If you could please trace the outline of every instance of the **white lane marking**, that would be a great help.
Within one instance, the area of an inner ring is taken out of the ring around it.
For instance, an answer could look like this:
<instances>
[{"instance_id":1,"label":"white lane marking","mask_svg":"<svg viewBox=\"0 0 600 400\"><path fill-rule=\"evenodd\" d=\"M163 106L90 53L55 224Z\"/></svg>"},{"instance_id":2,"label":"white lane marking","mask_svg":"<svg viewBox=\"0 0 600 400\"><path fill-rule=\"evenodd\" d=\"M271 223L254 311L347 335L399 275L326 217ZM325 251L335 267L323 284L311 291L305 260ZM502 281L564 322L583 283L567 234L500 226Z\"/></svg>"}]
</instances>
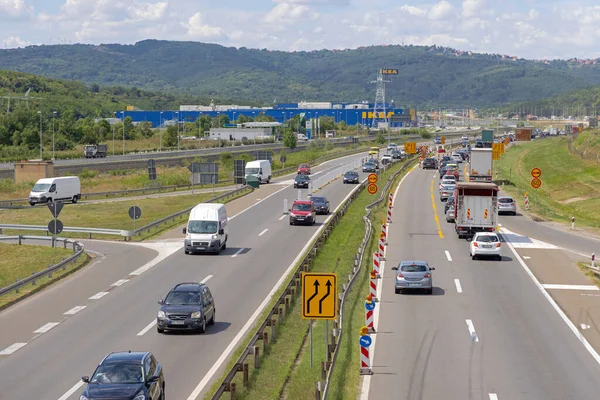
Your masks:
<instances>
[{"instance_id":1,"label":"white lane marking","mask_svg":"<svg viewBox=\"0 0 600 400\"><path fill-rule=\"evenodd\" d=\"M203 390L230 355L236 348L238 344L245 336L248 330L253 327L255 322L258 317L264 310L271 300L274 295L280 287L286 280L291 272L315 239L321 232L332 217L334 213L332 213L317 230L298 254L294 260L283 274L267 296L232 340L227 347L198 384L186 400L195 400ZM343 202L347 200L358 187L357 186L342 200L336 209L337 210Z\"/></svg>"},{"instance_id":2,"label":"white lane marking","mask_svg":"<svg viewBox=\"0 0 600 400\"><path fill-rule=\"evenodd\" d=\"M265 229L260 233L259 234L258 236L261 236L266 233L269 229L267 228Z\"/></svg>"},{"instance_id":3,"label":"white lane marking","mask_svg":"<svg viewBox=\"0 0 600 400\"><path fill-rule=\"evenodd\" d=\"M137 336L142 336L155 326L157 323L157 321L155 317L150 323L137 334Z\"/></svg>"},{"instance_id":4,"label":"white lane marking","mask_svg":"<svg viewBox=\"0 0 600 400\"><path fill-rule=\"evenodd\" d=\"M600 290L599 286L591 285L574 285L552 284L542 284L542 285L544 289L573 290L594 291Z\"/></svg>"},{"instance_id":5,"label":"white lane marking","mask_svg":"<svg viewBox=\"0 0 600 400\"><path fill-rule=\"evenodd\" d=\"M449 252L450 251L445 251L445 254L448 261L451 262L452 260L452 258Z\"/></svg>"},{"instance_id":6,"label":"white lane marking","mask_svg":"<svg viewBox=\"0 0 600 400\"><path fill-rule=\"evenodd\" d=\"M47 332L59 324L58 322L50 322L52 323L47 323L41 327L37 329L34 333L45 333Z\"/></svg>"},{"instance_id":7,"label":"white lane marking","mask_svg":"<svg viewBox=\"0 0 600 400\"><path fill-rule=\"evenodd\" d=\"M580 324L580 326L582 330L588 329L592 326L585 324Z\"/></svg>"},{"instance_id":8,"label":"white lane marking","mask_svg":"<svg viewBox=\"0 0 600 400\"><path fill-rule=\"evenodd\" d=\"M233 258L237 257L237 256L245 250L245 248L240 248L236 253L231 256Z\"/></svg>"},{"instance_id":9,"label":"white lane marking","mask_svg":"<svg viewBox=\"0 0 600 400\"><path fill-rule=\"evenodd\" d=\"M532 258L528 256L523 256L523 259L527 260Z\"/></svg>"},{"instance_id":10,"label":"white lane marking","mask_svg":"<svg viewBox=\"0 0 600 400\"><path fill-rule=\"evenodd\" d=\"M70 389L57 400L66 400L80 388L84 385L84 382L80 380L79 382L78 382Z\"/></svg>"},{"instance_id":11,"label":"white lane marking","mask_svg":"<svg viewBox=\"0 0 600 400\"><path fill-rule=\"evenodd\" d=\"M129 274L131 276L138 276L158 264L162 261L170 256L177 251L181 249L182 246L178 245L173 246L163 247L156 249L159 253L157 257L152 260Z\"/></svg>"},{"instance_id":12,"label":"white lane marking","mask_svg":"<svg viewBox=\"0 0 600 400\"><path fill-rule=\"evenodd\" d=\"M538 280L520 256L510 242L507 244L515 257L533 282L547 300L577 338L582 343L585 348L592 356L599 365L600 363L600 356L590 343L585 338L556 302Z\"/></svg>"},{"instance_id":13,"label":"white lane marking","mask_svg":"<svg viewBox=\"0 0 600 400\"><path fill-rule=\"evenodd\" d=\"M228 218L228 222L240 215L264 201L284 190L290 186L292 185L288 185L284 187L283 187L275 192L267 196L261 200L243 210L237 214L233 216Z\"/></svg>"},{"instance_id":14,"label":"white lane marking","mask_svg":"<svg viewBox=\"0 0 600 400\"><path fill-rule=\"evenodd\" d=\"M455 284L457 292L460 293L462 293L462 289L461 284L459 280L460 279L454 279Z\"/></svg>"},{"instance_id":15,"label":"white lane marking","mask_svg":"<svg viewBox=\"0 0 600 400\"><path fill-rule=\"evenodd\" d=\"M489 400L498 400L498 397L496 393L489 393Z\"/></svg>"},{"instance_id":16,"label":"white lane marking","mask_svg":"<svg viewBox=\"0 0 600 400\"><path fill-rule=\"evenodd\" d=\"M207 277L203 279L200 283L204 284L214 276L212 275L208 275Z\"/></svg>"},{"instance_id":17,"label":"white lane marking","mask_svg":"<svg viewBox=\"0 0 600 400\"><path fill-rule=\"evenodd\" d=\"M100 299L110 293L107 292L100 292L96 294L90 297L89 296L89 300L96 300Z\"/></svg>"},{"instance_id":18,"label":"white lane marking","mask_svg":"<svg viewBox=\"0 0 600 400\"><path fill-rule=\"evenodd\" d=\"M363 381L361 391L360 400L368 400L369 396L370 387L371 379L371 375L365 375ZM418 164L417 164L407 172L405 176L401 180L395 190L392 201L392 207L394 207L398 194L400 188L402 184L412 171L418 167ZM371 365L373 365L377 335L372 335L372 343L370 347L371 353ZM377 332L378 330L378 326L379 318L381 307L376 307L374 313L374 327ZM384 277L385 267L386 261L382 261L380 264L381 276ZM390 246L385 246L384 251L384 259L387 252L387 248ZM391 231L388 234L388 242L389 244L389 239ZM383 295L383 290L380 296L381 298ZM380 297L380 303L382 300Z\"/></svg>"},{"instance_id":19,"label":"white lane marking","mask_svg":"<svg viewBox=\"0 0 600 400\"><path fill-rule=\"evenodd\" d=\"M497 225L500 227L504 226L503 225L499 223Z\"/></svg>"},{"instance_id":20,"label":"white lane marking","mask_svg":"<svg viewBox=\"0 0 600 400\"><path fill-rule=\"evenodd\" d=\"M255 199L258 201L259 201L262 199L260 198Z\"/></svg>"},{"instance_id":21,"label":"white lane marking","mask_svg":"<svg viewBox=\"0 0 600 400\"><path fill-rule=\"evenodd\" d=\"M283 214L285 215L283 215L279 218L279 222L280 221L287 217L287 215Z\"/></svg>"},{"instance_id":22,"label":"white lane marking","mask_svg":"<svg viewBox=\"0 0 600 400\"><path fill-rule=\"evenodd\" d=\"M15 352L26 345L28 343L15 343L4 349L5 350L0 351L0 355L9 355Z\"/></svg>"},{"instance_id":23,"label":"white lane marking","mask_svg":"<svg viewBox=\"0 0 600 400\"><path fill-rule=\"evenodd\" d=\"M115 282L110 286L114 287L118 287L128 282L130 280L128 279L121 279Z\"/></svg>"},{"instance_id":24,"label":"white lane marking","mask_svg":"<svg viewBox=\"0 0 600 400\"><path fill-rule=\"evenodd\" d=\"M475 330L473 323L470 319L467 319L466 322L468 328L472 341L477 342L479 342L479 339Z\"/></svg>"},{"instance_id":25,"label":"white lane marking","mask_svg":"<svg viewBox=\"0 0 600 400\"><path fill-rule=\"evenodd\" d=\"M71 309L65 312L64 315L74 315L80 311L86 308L88 306L76 306Z\"/></svg>"}]
</instances>

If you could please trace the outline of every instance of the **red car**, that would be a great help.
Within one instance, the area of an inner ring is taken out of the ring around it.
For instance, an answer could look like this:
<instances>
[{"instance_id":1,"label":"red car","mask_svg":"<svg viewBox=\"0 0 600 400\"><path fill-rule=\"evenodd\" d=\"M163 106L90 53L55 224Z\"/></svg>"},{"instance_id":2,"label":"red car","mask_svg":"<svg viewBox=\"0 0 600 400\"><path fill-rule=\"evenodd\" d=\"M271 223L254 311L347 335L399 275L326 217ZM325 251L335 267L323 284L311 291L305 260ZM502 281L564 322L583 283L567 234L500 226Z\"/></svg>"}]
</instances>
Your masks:
<instances>
[{"instance_id":1,"label":"red car","mask_svg":"<svg viewBox=\"0 0 600 400\"><path fill-rule=\"evenodd\" d=\"M295 200L290 210L289 215L289 221L290 225L300 224L304 224L313 225L316 220L316 211L313 202L308 200Z\"/></svg>"},{"instance_id":2,"label":"red car","mask_svg":"<svg viewBox=\"0 0 600 400\"><path fill-rule=\"evenodd\" d=\"M311 174L311 169L309 164L301 164L298 168L298 174L302 174L309 175Z\"/></svg>"}]
</instances>

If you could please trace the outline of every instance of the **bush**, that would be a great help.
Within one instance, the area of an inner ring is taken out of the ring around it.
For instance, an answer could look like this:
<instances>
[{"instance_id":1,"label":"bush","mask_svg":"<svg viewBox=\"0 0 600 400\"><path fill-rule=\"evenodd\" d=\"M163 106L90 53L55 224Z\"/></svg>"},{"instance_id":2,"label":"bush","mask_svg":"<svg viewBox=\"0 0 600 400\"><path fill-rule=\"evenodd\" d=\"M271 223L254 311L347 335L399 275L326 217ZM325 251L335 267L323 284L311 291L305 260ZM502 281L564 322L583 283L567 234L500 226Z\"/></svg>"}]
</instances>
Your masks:
<instances>
[{"instance_id":1,"label":"bush","mask_svg":"<svg viewBox=\"0 0 600 400\"><path fill-rule=\"evenodd\" d=\"M97 176L98 172L96 171L85 169L78 174L78 176L82 179L89 179L94 178Z\"/></svg>"}]
</instances>

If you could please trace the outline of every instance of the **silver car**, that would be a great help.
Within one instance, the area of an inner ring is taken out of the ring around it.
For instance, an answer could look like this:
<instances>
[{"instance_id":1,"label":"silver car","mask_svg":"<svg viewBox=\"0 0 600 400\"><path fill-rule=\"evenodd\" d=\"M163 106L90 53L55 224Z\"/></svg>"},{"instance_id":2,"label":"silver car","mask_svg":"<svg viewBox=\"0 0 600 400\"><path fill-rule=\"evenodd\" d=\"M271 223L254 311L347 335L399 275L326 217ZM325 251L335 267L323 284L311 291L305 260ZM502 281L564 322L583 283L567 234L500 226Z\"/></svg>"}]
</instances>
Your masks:
<instances>
[{"instance_id":1,"label":"silver car","mask_svg":"<svg viewBox=\"0 0 600 400\"><path fill-rule=\"evenodd\" d=\"M516 203L513 198L507 196L503 196L498 198L498 214L509 214L516 215L517 212L516 207Z\"/></svg>"},{"instance_id":2,"label":"silver car","mask_svg":"<svg viewBox=\"0 0 600 400\"><path fill-rule=\"evenodd\" d=\"M453 195L453 194L456 189L456 185L454 184L445 184L440 186L440 200L444 201L448 199L449 197Z\"/></svg>"},{"instance_id":3,"label":"silver car","mask_svg":"<svg viewBox=\"0 0 600 400\"><path fill-rule=\"evenodd\" d=\"M446 212L446 221L450 223L451 222L455 222L455 210L454 206L450 206Z\"/></svg>"},{"instance_id":4,"label":"silver car","mask_svg":"<svg viewBox=\"0 0 600 400\"><path fill-rule=\"evenodd\" d=\"M402 290L411 289L425 290L427 294L433 294L433 283L431 273L435 268L431 267L424 261L401 261L397 267L391 269L397 271L395 281L395 294L401 293Z\"/></svg>"}]
</instances>

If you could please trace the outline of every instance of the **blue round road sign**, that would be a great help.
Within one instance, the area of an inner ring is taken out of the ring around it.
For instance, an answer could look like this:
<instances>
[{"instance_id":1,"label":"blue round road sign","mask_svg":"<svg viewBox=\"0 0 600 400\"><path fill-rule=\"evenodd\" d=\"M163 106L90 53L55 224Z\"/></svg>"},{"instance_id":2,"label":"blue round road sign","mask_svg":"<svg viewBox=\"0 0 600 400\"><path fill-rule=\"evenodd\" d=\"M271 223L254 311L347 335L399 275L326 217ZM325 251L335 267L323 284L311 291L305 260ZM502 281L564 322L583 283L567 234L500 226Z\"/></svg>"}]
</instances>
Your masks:
<instances>
[{"instance_id":1,"label":"blue round road sign","mask_svg":"<svg viewBox=\"0 0 600 400\"><path fill-rule=\"evenodd\" d=\"M365 302L365 306L366 310L367 310L371 311L375 309L375 302L371 301L369 304L369 302Z\"/></svg>"},{"instance_id":2,"label":"blue round road sign","mask_svg":"<svg viewBox=\"0 0 600 400\"><path fill-rule=\"evenodd\" d=\"M359 342L362 347L368 347L372 344L372 340L370 336L366 335L362 336L361 335Z\"/></svg>"}]
</instances>

